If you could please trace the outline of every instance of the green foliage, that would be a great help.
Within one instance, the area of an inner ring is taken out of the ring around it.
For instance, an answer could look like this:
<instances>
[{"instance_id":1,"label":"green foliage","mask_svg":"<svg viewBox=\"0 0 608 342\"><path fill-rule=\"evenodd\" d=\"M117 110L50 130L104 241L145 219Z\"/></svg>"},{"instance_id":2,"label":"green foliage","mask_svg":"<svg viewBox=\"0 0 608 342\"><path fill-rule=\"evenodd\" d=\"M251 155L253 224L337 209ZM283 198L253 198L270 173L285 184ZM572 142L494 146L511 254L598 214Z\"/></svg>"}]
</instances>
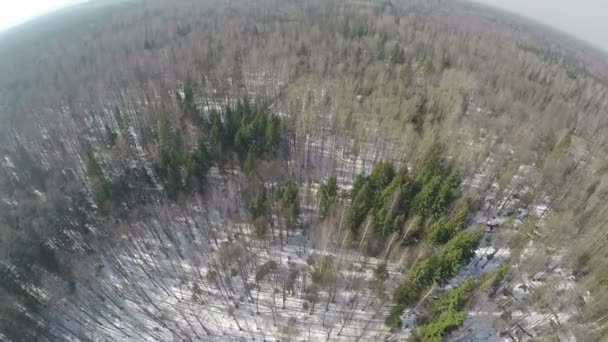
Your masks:
<instances>
[{"instance_id":1,"label":"green foliage","mask_svg":"<svg viewBox=\"0 0 608 342\"><path fill-rule=\"evenodd\" d=\"M451 331L460 327L464 321L466 314L465 308L472 298L474 293L477 288L478 284L473 278L467 278L461 285L445 292L436 299L432 301L430 311L426 319L426 323L419 328L417 332L420 337L425 341L441 341L441 338Z\"/></svg>"},{"instance_id":2,"label":"green foliage","mask_svg":"<svg viewBox=\"0 0 608 342\"><path fill-rule=\"evenodd\" d=\"M367 184L367 177L366 177L362 174L358 174L355 178L354 182L353 183L353 188L351 189L350 196L351 199L354 199L365 184Z\"/></svg>"},{"instance_id":3,"label":"green foliage","mask_svg":"<svg viewBox=\"0 0 608 342\"><path fill-rule=\"evenodd\" d=\"M406 308L402 305L396 305L390 308L389 314L385 320L385 324L392 329L396 330L400 327L402 322L400 317L403 312Z\"/></svg>"},{"instance_id":4,"label":"green foliage","mask_svg":"<svg viewBox=\"0 0 608 342\"><path fill-rule=\"evenodd\" d=\"M415 196L412 204L412 208L414 212L421 216L426 217L433 217L441 213L438 209L440 209L438 203L438 193L441 187L442 177L438 175L432 178L427 182L423 186L420 192Z\"/></svg>"},{"instance_id":5,"label":"green foliage","mask_svg":"<svg viewBox=\"0 0 608 342\"><path fill-rule=\"evenodd\" d=\"M403 306L408 305L412 305L419 297L423 289L421 285L412 280L406 277L395 289L393 293L393 298L394 302Z\"/></svg>"},{"instance_id":6,"label":"green foliage","mask_svg":"<svg viewBox=\"0 0 608 342\"><path fill-rule=\"evenodd\" d=\"M252 216L253 219L256 220L266 215L268 208L268 201L267 196L265 191L263 191L259 196L250 203L249 207L249 211Z\"/></svg>"},{"instance_id":7,"label":"green foliage","mask_svg":"<svg viewBox=\"0 0 608 342\"><path fill-rule=\"evenodd\" d=\"M355 237L358 236L360 227L367 215L367 214L374 202L374 191L372 186L369 181L366 180L365 182L357 192L352 202L347 215L347 222L350 227L352 232Z\"/></svg>"},{"instance_id":8,"label":"green foliage","mask_svg":"<svg viewBox=\"0 0 608 342\"><path fill-rule=\"evenodd\" d=\"M434 300L431 305L431 310L429 318L433 319L441 315L441 313L448 311L459 311L464 308L470 299L471 295L478 285L473 278L469 277L459 286L444 293L438 298Z\"/></svg>"},{"instance_id":9,"label":"green foliage","mask_svg":"<svg viewBox=\"0 0 608 342\"><path fill-rule=\"evenodd\" d=\"M249 118L243 115L249 115L249 113L238 112L232 107L229 106L225 108L223 115L223 129L222 144L227 147L234 148L239 146L233 146L236 141L236 135L241 129L240 125L243 125L242 131L248 130L248 126L247 128ZM241 123L241 118L243 120ZM248 149L244 149L245 151Z\"/></svg>"},{"instance_id":10,"label":"green foliage","mask_svg":"<svg viewBox=\"0 0 608 342\"><path fill-rule=\"evenodd\" d=\"M292 220L298 219L300 207L299 209L298 190L298 185L295 180L291 179L281 186L278 191L278 197L282 208L285 212L288 217Z\"/></svg>"},{"instance_id":11,"label":"green foliage","mask_svg":"<svg viewBox=\"0 0 608 342\"><path fill-rule=\"evenodd\" d=\"M394 328L400 326L400 315L406 306L415 304L433 283L443 284L453 277L472 256L482 236L482 232L469 232L464 230L470 207L470 201L466 198L459 200L450 215L442 217L455 200L462 196L459 189L460 181L458 172L441 157L441 146L435 143L425 155L414 178L410 177L405 165L397 173L391 163L381 162L376 165L369 177L358 175L355 179L351 193L352 201L347 214L347 222L356 238L359 233L360 227L369 215L374 228L375 237L383 239L396 232L400 232L411 213L416 215L408 226L407 234L402 241L407 244L415 243L423 234L426 241L433 245L446 244L437 253L421 261L407 274L394 291L393 296L395 305L385 323ZM427 329L449 329L452 323L448 321L459 316L446 316L449 320ZM425 218L436 218L434 222L425 233L423 223ZM454 292L452 300L461 299L464 295L457 296L458 292ZM465 292L468 288L460 290Z\"/></svg>"},{"instance_id":12,"label":"green foliage","mask_svg":"<svg viewBox=\"0 0 608 342\"><path fill-rule=\"evenodd\" d=\"M398 202L401 202L401 192L405 191L412 183L409 178L407 167L403 166L395 175L389 185L382 189L380 197L382 202L386 204L392 203L394 199L394 196L397 192L399 196ZM403 210L405 208L399 207ZM391 209L393 209L391 205Z\"/></svg>"},{"instance_id":13,"label":"green foliage","mask_svg":"<svg viewBox=\"0 0 608 342\"><path fill-rule=\"evenodd\" d=\"M394 291L393 299L396 304L404 306L415 304L426 289L434 283L444 283L456 274L460 270L461 266L473 256L476 249L482 236L483 232L477 232L461 231L445 245L438 254L418 263L406 277L401 282ZM462 290L470 289L470 284L466 285Z\"/></svg>"},{"instance_id":14,"label":"green foliage","mask_svg":"<svg viewBox=\"0 0 608 342\"><path fill-rule=\"evenodd\" d=\"M375 191L380 191L389 185L395 176L396 173L393 164L390 162L381 161L375 165L369 178L369 181L374 189Z\"/></svg>"},{"instance_id":15,"label":"green foliage","mask_svg":"<svg viewBox=\"0 0 608 342\"><path fill-rule=\"evenodd\" d=\"M224 137L224 129L223 124L221 120L221 116L217 112L213 111L210 115L210 143L211 149L215 156L221 155L222 140L223 135Z\"/></svg>"},{"instance_id":16,"label":"green foliage","mask_svg":"<svg viewBox=\"0 0 608 342\"><path fill-rule=\"evenodd\" d=\"M439 176L444 176L450 172L446 172L446 164L441 155L442 153L442 146L438 143L434 143L425 154L422 161L419 169L416 174L416 180L422 184L425 184L431 181L434 177Z\"/></svg>"},{"instance_id":17,"label":"green foliage","mask_svg":"<svg viewBox=\"0 0 608 342\"><path fill-rule=\"evenodd\" d=\"M337 280L336 271L333 259L331 256L323 256L320 260L319 265L315 266L311 275L313 283L323 287L326 287L331 285Z\"/></svg>"},{"instance_id":18,"label":"green foliage","mask_svg":"<svg viewBox=\"0 0 608 342\"><path fill-rule=\"evenodd\" d=\"M390 210L386 208L382 208L374 211L372 215L372 220L375 232L381 236L387 236L393 227L392 217L389 211Z\"/></svg>"},{"instance_id":19,"label":"green foliage","mask_svg":"<svg viewBox=\"0 0 608 342\"><path fill-rule=\"evenodd\" d=\"M243 164L243 171L244 171L246 175L251 175L255 167L255 153L253 149L250 149L247 154L245 158L245 160Z\"/></svg>"},{"instance_id":20,"label":"green foliage","mask_svg":"<svg viewBox=\"0 0 608 342\"><path fill-rule=\"evenodd\" d=\"M391 235L392 233L400 231L405 221L405 217L403 214L397 216L393 215L389 208L384 207L374 212L373 216L374 230L379 236L384 238Z\"/></svg>"},{"instance_id":21,"label":"green foliage","mask_svg":"<svg viewBox=\"0 0 608 342\"><path fill-rule=\"evenodd\" d=\"M265 154L270 155L276 154L280 145L280 135L281 123L278 117L267 112L267 110L261 106L257 105L252 107L248 98L243 99L238 101L236 107L227 107L221 115L217 113L212 113L210 117L211 126L210 131L211 141L212 145L220 151L225 150L234 150L243 158L249 153L254 153L256 158Z\"/></svg>"},{"instance_id":22,"label":"green foliage","mask_svg":"<svg viewBox=\"0 0 608 342\"><path fill-rule=\"evenodd\" d=\"M404 184L398 192L398 196L396 204L398 205L397 210L403 213L406 217L410 215L413 201L417 193L418 189L418 185L411 181L409 181Z\"/></svg>"},{"instance_id":23,"label":"green foliage","mask_svg":"<svg viewBox=\"0 0 608 342\"><path fill-rule=\"evenodd\" d=\"M461 195L459 189L460 180L458 172L441 158L441 145L435 144L429 149L422 162L419 171L414 179L410 178L406 165L396 172L392 163L382 162L376 164L369 178L359 174L355 179L351 193L352 202L347 214L347 222L354 236L357 238L361 225L369 215L377 238L384 239L394 233L400 232L409 215L413 213L422 218L440 218L453 201ZM435 222L428 237L429 241L434 244L444 243L462 228L469 210L462 210L459 206L458 213L454 219L441 219ZM420 237L422 231L417 229L408 233L407 243L411 243Z\"/></svg>"},{"instance_id":24,"label":"green foliage","mask_svg":"<svg viewBox=\"0 0 608 342\"><path fill-rule=\"evenodd\" d=\"M281 135L281 122L278 116L272 115L267 121L264 130L264 152L271 154L275 154L278 150L280 145Z\"/></svg>"},{"instance_id":25,"label":"green foliage","mask_svg":"<svg viewBox=\"0 0 608 342\"><path fill-rule=\"evenodd\" d=\"M424 232L424 226L421 217L416 215L408 222L406 230L406 234L402 242L406 245L412 245L420 240Z\"/></svg>"},{"instance_id":26,"label":"green foliage","mask_svg":"<svg viewBox=\"0 0 608 342\"><path fill-rule=\"evenodd\" d=\"M467 314L466 311L455 312L453 311L448 311L442 313L438 318L420 327L418 333L423 341L441 341L443 336L450 332L459 328L463 324Z\"/></svg>"},{"instance_id":27,"label":"green foliage","mask_svg":"<svg viewBox=\"0 0 608 342\"><path fill-rule=\"evenodd\" d=\"M234 137L234 146L237 152L241 155L243 155L249 151L252 151L254 148L253 143L254 135L253 126L250 124L244 124L239 127Z\"/></svg>"},{"instance_id":28,"label":"green foliage","mask_svg":"<svg viewBox=\"0 0 608 342\"><path fill-rule=\"evenodd\" d=\"M184 98L177 96L185 113L196 119L196 123L205 126L207 134L200 139L195 149L191 152L187 152L178 127L172 126L165 111L161 111L157 120L157 136L159 156L157 171L163 181L167 195L171 198L175 198L179 192L186 188L203 190L208 172L215 161L226 155L224 151L235 151L242 157L244 173L251 174L255 166L256 159L265 153L275 154L280 143L280 121L278 117L269 114L260 106L252 107L248 99L239 100L235 107L228 106L222 113L211 111L208 121L201 118L194 100L194 91L189 81L184 88Z\"/></svg>"},{"instance_id":29,"label":"green foliage","mask_svg":"<svg viewBox=\"0 0 608 342\"><path fill-rule=\"evenodd\" d=\"M169 198L175 198L180 190L183 188L183 182L181 169L184 165L184 148L181 136L178 132L172 129L166 114L162 111L157 120L157 137L159 153L159 159L158 171L164 182L166 192Z\"/></svg>"},{"instance_id":30,"label":"green foliage","mask_svg":"<svg viewBox=\"0 0 608 342\"><path fill-rule=\"evenodd\" d=\"M443 244L450 240L454 235L465 228L465 224L469 213L469 202L467 199L463 199L453 213L449 218L441 218L431 225L425 237L426 240L431 244Z\"/></svg>"},{"instance_id":31,"label":"green foliage","mask_svg":"<svg viewBox=\"0 0 608 342\"><path fill-rule=\"evenodd\" d=\"M484 280L480 287L484 289L489 287L490 291L490 296L494 295L508 274L511 269L511 264L504 264L495 271L487 275Z\"/></svg>"},{"instance_id":32,"label":"green foliage","mask_svg":"<svg viewBox=\"0 0 608 342\"><path fill-rule=\"evenodd\" d=\"M471 257L473 257L480 240L483 235L483 231L476 232L466 231L461 231L453 238L448 242L438 255L438 265L435 271L436 272L435 276L439 283L444 283L456 274L460 269L463 263L469 261Z\"/></svg>"},{"instance_id":33,"label":"green foliage","mask_svg":"<svg viewBox=\"0 0 608 342\"><path fill-rule=\"evenodd\" d=\"M433 223L426 234L425 239L427 241L431 244L441 244L446 242L451 237L452 229L446 218L441 218Z\"/></svg>"},{"instance_id":34,"label":"green foliage","mask_svg":"<svg viewBox=\"0 0 608 342\"><path fill-rule=\"evenodd\" d=\"M87 172L93 183L93 188L96 202L104 209L108 208L118 201L126 201L128 195L131 171L127 170L125 174L113 179L107 178L103 175L102 169L95 156L93 151L90 147L86 153L86 164ZM141 177L141 173L137 173L136 178L147 180L147 176Z\"/></svg>"},{"instance_id":35,"label":"green foliage","mask_svg":"<svg viewBox=\"0 0 608 342\"><path fill-rule=\"evenodd\" d=\"M206 181L206 176L213 163L213 159L207 147L204 139L201 139L198 144L196 149L189 154L186 163L187 175L186 177L188 186L192 186L196 184L201 192Z\"/></svg>"},{"instance_id":36,"label":"green foliage","mask_svg":"<svg viewBox=\"0 0 608 342\"><path fill-rule=\"evenodd\" d=\"M423 217L432 217L437 218L442 215L450 203L460 195L459 187L460 183L459 173L455 170L441 158L441 146L435 143L426 154L423 160L419 171L416 176L417 181L421 184L421 190L414 199L412 205L414 212Z\"/></svg>"},{"instance_id":37,"label":"green foliage","mask_svg":"<svg viewBox=\"0 0 608 342\"><path fill-rule=\"evenodd\" d=\"M395 175L394 165L388 162L381 162L376 164L370 176L366 177L359 175L355 180L352 193L353 199L347 215L347 222L354 236L358 236L359 230L369 211L377 205L380 193L392 182ZM385 227L386 222L384 222L386 215L381 217L378 215L378 221L380 225L377 231L391 231L395 229L392 226L392 221L387 224L391 227L389 228ZM387 219L392 220L392 218Z\"/></svg>"},{"instance_id":38,"label":"green foliage","mask_svg":"<svg viewBox=\"0 0 608 342\"><path fill-rule=\"evenodd\" d=\"M467 197L463 197L457 204L455 209L450 218L450 221L455 225L463 228L469 215L471 204L471 200Z\"/></svg>"},{"instance_id":39,"label":"green foliage","mask_svg":"<svg viewBox=\"0 0 608 342\"><path fill-rule=\"evenodd\" d=\"M320 207L319 209L321 217L325 217L331 207L335 204L337 200L338 192L337 180L335 176L330 176L326 182L321 184L319 189L320 197Z\"/></svg>"},{"instance_id":40,"label":"green foliage","mask_svg":"<svg viewBox=\"0 0 608 342\"><path fill-rule=\"evenodd\" d=\"M435 269L438 261L437 258L430 258L417 264L402 282L397 287L394 292L393 296L395 303L406 305L412 305L418 300L423 290L434 282L436 276Z\"/></svg>"},{"instance_id":41,"label":"green foliage","mask_svg":"<svg viewBox=\"0 0 608 342\"><path fill-rule=\"evenodd\" d=\"M599 284L605 287L608 287L608 272L605 271L601 273L598 278L599 280Z\"/></svg>"},{"instance_id":42,"label":"green foliage","mask_svg":"<svg viewBox=\"0 0 608 342\"><path fill-rule=\"evenodd\" d=\"M458 173L456 170L452 170L443 180L440 188L438 192L436 202L434 203L433 212L440 212L444 210L453 199L457 198L460 194L459 186L460 184L460 178Z\"/></svg>"}]
</instances>

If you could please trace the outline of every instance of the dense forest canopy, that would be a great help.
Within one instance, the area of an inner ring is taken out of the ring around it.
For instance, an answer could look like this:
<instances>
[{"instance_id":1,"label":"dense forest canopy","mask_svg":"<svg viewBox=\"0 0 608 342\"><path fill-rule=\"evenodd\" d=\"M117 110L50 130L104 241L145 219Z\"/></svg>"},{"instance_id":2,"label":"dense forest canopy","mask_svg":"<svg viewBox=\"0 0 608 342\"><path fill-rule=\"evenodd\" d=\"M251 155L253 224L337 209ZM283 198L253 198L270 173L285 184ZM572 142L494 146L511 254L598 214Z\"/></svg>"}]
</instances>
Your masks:
<instances>
[{"instance_id":1,"label":"dense forest canopy","mask_svg":"<svg viewBox=\"0 0 608 342\"><path fill-rule=\"evenodd\" d=\"M9 341L274 340L532 340L598 340L607 334L608 268L605 246L608 103L608 60L604 54L559 33L517 17L463 1L190 0L97 1L72 7L0 34L0 339Z\"/></svg>"}]
</instances>

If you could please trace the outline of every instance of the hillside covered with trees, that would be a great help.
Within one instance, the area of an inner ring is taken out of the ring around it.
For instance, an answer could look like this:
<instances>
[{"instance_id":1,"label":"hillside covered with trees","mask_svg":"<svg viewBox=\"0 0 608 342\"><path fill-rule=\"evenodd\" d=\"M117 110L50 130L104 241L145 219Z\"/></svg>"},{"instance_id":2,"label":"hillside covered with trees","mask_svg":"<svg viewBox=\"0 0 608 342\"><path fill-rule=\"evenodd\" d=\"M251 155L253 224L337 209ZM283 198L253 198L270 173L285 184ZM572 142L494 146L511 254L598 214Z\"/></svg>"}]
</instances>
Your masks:
<instances>
[{"instance_id":1,"label":"hillside covered with trees","mask_svg":"<svg viewBox=\"0 0 608 342\"><path fill-rule=\"evenodd\" d=\"M423 0L365 1L218 0L198 1L96 1L70 7L0 34L0 341L360 341L373 340L452 341L600 340L608 334L608 258L605 251L608 179L608 56L575 40L518 17L464 1Z\"/></svg>"}]
</instances>

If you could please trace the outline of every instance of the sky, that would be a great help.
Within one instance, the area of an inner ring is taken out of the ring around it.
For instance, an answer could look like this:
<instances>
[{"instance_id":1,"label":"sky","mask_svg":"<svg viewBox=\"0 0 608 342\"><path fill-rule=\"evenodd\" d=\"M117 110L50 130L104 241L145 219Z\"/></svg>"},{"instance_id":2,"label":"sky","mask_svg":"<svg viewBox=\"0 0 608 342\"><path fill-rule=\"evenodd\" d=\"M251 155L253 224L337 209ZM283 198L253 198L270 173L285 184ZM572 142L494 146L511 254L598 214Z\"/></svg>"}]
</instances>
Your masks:
<instances>
[{"instance_id":1,"label":"sky","mask_svg":"<svg viewBox=\"0 0 608 342\"><path fill-rule=\"evenodd\" d=\"M474 0L478 2L505 9L533 19L561 30L586 41L608 52L608 0Z\"/></svg>"},{"instance_id":2,"label":"sky","mask_svg":"<svg viewBox=\"0 0 608 342\"><path fill-rule=\"evenodd\" d=\"M1 31L43 14L77 2L79 2L74 0L0 0L0 31Z\"/></svg>"},{"instance_id":3,"label":"sky","mask_svg":"<svg viewBox=\"0 0 608 342\"><path fill-rule=\"evenodd\" d=\"M608 51L608 0L475 0L475 1L499 7L532 18L583 39L603 49ZM21 23L31 18L82 0L0 0L0 31Z\"/></svg>"}]
</instances>

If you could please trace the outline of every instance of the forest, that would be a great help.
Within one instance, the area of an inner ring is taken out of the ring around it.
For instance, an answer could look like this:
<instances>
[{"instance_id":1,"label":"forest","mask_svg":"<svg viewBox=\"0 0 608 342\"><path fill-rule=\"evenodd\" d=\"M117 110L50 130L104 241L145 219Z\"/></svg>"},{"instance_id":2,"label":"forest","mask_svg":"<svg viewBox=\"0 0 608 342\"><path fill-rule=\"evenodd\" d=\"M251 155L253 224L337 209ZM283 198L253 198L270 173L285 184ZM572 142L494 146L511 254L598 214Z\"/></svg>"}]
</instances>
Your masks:
<instances>
[{"instance_id":1,"label":"forest","mask_svg":"<svg viewBox=\"0 0 608 342\"><path fill-rule=\"evenodd\" d=\"M410 340L414 341L601 340L608 332L608 259L604 248L607 182L608 64L605 53L525 19L466 1L418 0L380 1L178 0L84 2L0 34L0 305L0 340L13 341L321 341Z\"/></svg>"}]
</instances>

